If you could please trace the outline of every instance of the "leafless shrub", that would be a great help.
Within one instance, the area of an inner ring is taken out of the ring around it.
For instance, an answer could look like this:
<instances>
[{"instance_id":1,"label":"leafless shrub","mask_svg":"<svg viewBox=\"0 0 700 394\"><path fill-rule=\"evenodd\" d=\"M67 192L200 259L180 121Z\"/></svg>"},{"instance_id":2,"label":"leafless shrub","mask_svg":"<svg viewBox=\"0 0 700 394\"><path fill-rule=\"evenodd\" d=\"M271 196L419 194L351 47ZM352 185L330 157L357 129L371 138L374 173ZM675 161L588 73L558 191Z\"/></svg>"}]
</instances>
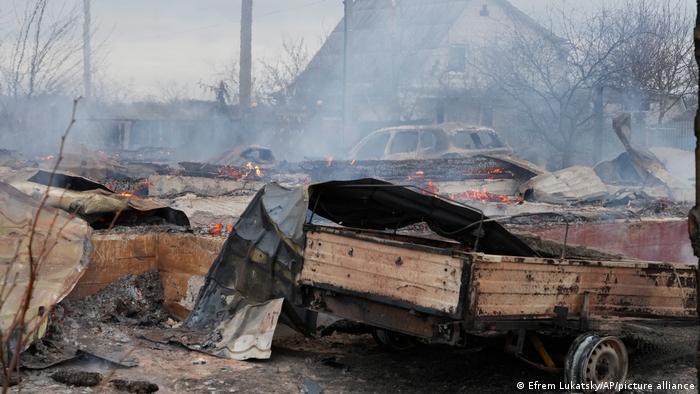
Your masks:
<instances>
[{"instance_id":1,"label":"leafless shrub","mask_svg":"<svg viewBox=\"0 0 700 394\"><path fill-rule=\"evenodd\" d=\"M260 63L262 70L261 77L259 83L259 94L262 100L266 100L272 103L286 102L287 98L292 94L293 83L296 79L306 67L310 59L309 53L303 38L295 41L287 39L283 40L281 55L277 58L272 60L262 59Z\"/></svg>"},{"instance_id":2,"label":"leafless shrub","mask_svg":"<svg viewBox=\"0 0 700 394\"><path fill-rule=\"evenodd\" d=\"M282 52L278 57L266 59L259 59L256 63L257 72L253 75L253 102L260 104L280 105L286 103L287 99L292 95L293 83L298 75L304 70L310 58L306 44L303 39L294 40L285 39L282 44ZM238 104L239 99L238 94L239 77L238 58L236 55L232 60L225 65L209 82L200 81L199 86L205 91L212 94L219 104L231 106Z\"/></svg>"},{"instance_id":3,"label":"leafless shrub","mask_svg":"<svg viewBox=\"0 0 700 394\"><path fill-rule=\"evenodd\" d=\"M73 105L71 119L61 138L61 142L57 157L49 177L48 184L44 192L31 222L27 243L28 267L28 278L26 287L23 291L20 304L9 326L4 332L0 332L0 365L2 372L3 393L8 392L11 382L18 380L20 356L26 345L37 333L48 317L51 311L46 311L40 320L32 320L33 324L27 325L27 315L34 292L38 273L41 268L46 262L47 255L56 245L64 227L56 229L57 221L60 211L56 210L50 223L49 232L57 232L53 242L49 242L49 239L38 240L37 228L41 215L45 213L44 209L47 204L52 183L63 157L65 142L72 128L76 121L75 117L79 98L75 98ZM18 249L5 271L0 289L0 306L5 305L6 297L16 288L18 276L10 277L13 270L13 265L16 264L22 251ZM37 248L37 242L42 242ZM70 222L66 221L65 226Z\"/></svg>"},{"instance_id":4,"label":"leafless shrub","mask_svg":"<svg viewBox=\"0 0 700 394\"><path fill-rule=\"evenodd\" d=\"M536 33L513 28L505 38L492 41L482 50L484 55L470 62L514 102L517 109L527 121L531 133L538 136L561 160L559 164L563 168L570 165L582 137L591 131L594 114L594 95L597 89L610 88L625 96L652 101L656 106L658 122L662 122L667 112L694 89L691 33L692 23L686 14L677 10L678 3L674 0L667 0L663 2L631 1L625 6L615 9L603 8L578 20L572 19L570 11L560 10L550 21L552 35Z\"/></svg>"},{"instance_id":5,"label":"leafless shrub","mask_svg":"<svg viewBox=\"0 0 700 394\"><path fill-rule=\"evenodd\" d=\"M648 100L655 104L657 123L661 124L669 111L681 100L696 93L697 85L697 66L693 58L693 42L692 37L693 21L681 2L676 0L654 1L628 1L622 9L614 14L616 24L614 30L619 36L628 31L637 32L628 38L611 59L614 67L622 71L611 78L610 84L617 89L634 93L642 100Z\"/></svg>"},{"instance_id":6,"label":"leafless shrub","mask_svg":"<svg viewBox=\"0 0 700 394\"><path fill-rule=\"evenodd\" d=\"M77 8L68 9L53 7L57 15L49 15L50 0L34 0L25 2L17 31L11 39L8 56L3 56L5 61L0 66L6 94L12 97L30 97L41 94L53 94L64 91L79 80L81 61L80 53L82 45L79 33L80 14Z\"/></svg>"},{"instance_id":7,"label":"leafless shrub","mask_svg":"<svg viewBox=\"0 0 700 394\"><path fill-rule=\"evenodd\" d=\"M493 42L483 50L483 56L475 66L513 100L517 103L517 108L529 122L531 132L540 136L553 150L561 155L561 167L571 166L572 154L577 142L593 115L591 106L593 89L612 72L609 68L611 56L628 39L628 35L611 38L609 32L615 21L607 14L599 13L588 18L582 23L575 23L564 11L556 19L559 35L538 34L513 28L504 40Z\"/></svg>"}]
</instances>

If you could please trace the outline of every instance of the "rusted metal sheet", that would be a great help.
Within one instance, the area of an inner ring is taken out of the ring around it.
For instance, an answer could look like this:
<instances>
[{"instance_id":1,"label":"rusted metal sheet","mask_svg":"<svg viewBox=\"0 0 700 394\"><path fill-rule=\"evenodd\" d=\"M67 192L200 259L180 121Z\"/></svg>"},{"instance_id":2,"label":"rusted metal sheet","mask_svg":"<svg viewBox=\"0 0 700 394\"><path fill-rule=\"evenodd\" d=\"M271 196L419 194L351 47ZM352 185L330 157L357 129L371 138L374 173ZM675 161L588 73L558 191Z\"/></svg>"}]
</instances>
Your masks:
<instances>
[{"instance_id":1,"label":"rusted metal sheet","mask_svg":"<svg viewBox=\"0 0 700 394\"><path fill-rule=\"evenodd\" d=\"M402 246L378 238L365 240L323 232L307 232L307 239L304 254L304 266L299 277L299 283L321 287L325 286L384 299L448 314L455 314L459 309L463 267L464 262L462 258L454 257L448 253L439 253L429 248L411 244Z\"/></svg>"},{"instance_id":2,"label":"rusted metal sheet","mask_svg":"<svg viewBox=\"0 0 700 394\"><path fill-rule=\"evenodd\" d=\"M49 311L70 292L83 274L88 263L91 247L90 238L91 230L86 222L62 211L46 206L36 213L40 206L39 202L29 197L7 184L0 182L0 280L3 284L0 306L0 330L6 333L24 324L22 345L28 346L36 335L42 337L48 321ZM31 283L33 288L25 313L21 313L20 307L28 293ZM35 277L30 274L33 265Z\"/></svg>"},{"instance_id":3,"label":"rusted metal sheet","mask_svg":"<svg viewBox=\"0 0 700 394\"><path fill-rule=\"evenodd\" d=\"M472 254L472 279L469 296L471 313L474 320L493 318L535 319L552 318L556 315L555 307L566 308L568 318L579 318L583 315L593 319L602 319L612 317L667 318L690 318L696 316L695 268L687 265L674 265L650 262L628 261L603 262L595 261L576 261ZM588 309L583 308L587 297Z\"/></svg>"},{"instance_id":4,"label":"rusted metal sheet","mask_svg":"<svg viewBox=\"0 0 700 394\"><path fill-rule=\"evenodd\" d=\"M693 250L688 235L688 223L686 219L674 218L648 219L636 221L631 220L572 224L566 234L565 225L537 225L523 226L522 230L535 234L543 238L563 243L565 239L568 245L584 246L609 253L618 254L632 258L650 261L674 262L688 264L696 264L698 259L693 256Z\"/></svg>"}]
</instances>

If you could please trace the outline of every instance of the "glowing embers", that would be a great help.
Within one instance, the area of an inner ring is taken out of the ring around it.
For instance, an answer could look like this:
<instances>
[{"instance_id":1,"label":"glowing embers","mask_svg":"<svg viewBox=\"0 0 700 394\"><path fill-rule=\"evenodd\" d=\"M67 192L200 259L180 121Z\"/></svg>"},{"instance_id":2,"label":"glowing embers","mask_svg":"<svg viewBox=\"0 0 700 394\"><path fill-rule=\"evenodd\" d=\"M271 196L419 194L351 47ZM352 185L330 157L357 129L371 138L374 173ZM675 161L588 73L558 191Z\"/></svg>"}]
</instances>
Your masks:
<instances>
[{"instance_id":1,"label":"glowing embers","mask_svg":"<svg viewBox=\"0 0 700 394\"><path fill-rule=\"evenodd\" d=\"M222 166L217 169L217 177L229 178L236 180L244 179L246 180L250 179L261 178L264 176L264 172L262 168L258 165L251 162L247 162L243 168L240 168L228 166Z\"/></svg>"},{"instance_id":2,"label":"glowing embers","mask_svg":"<svg viewBox=\"0 0 700 394\"><path fill-rule=\"evenodd\" d=\"M467 168L463 173L470 178L483 179L511 179L515 178L515 174L509 170L505 168L501 167L483 166L476 166Z\"/></svg>"}]
</instances>

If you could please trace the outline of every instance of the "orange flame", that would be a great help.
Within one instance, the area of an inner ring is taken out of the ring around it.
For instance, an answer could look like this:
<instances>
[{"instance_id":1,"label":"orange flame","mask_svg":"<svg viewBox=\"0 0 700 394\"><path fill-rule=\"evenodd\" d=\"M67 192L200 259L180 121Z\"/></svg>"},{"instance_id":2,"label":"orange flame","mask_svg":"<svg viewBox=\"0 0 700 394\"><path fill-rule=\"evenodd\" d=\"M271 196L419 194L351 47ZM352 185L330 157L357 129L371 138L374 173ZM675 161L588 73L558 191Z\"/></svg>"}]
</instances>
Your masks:
<instances>
[{"instance_id":1,"label":"orange flame","mask_svg":"<svg viewBox=\"0 0 700 394\"><path fill-rule=\"evenodd\" d=\"M214 224L213 224L211 229L209 230L209 234L212 235L220 235L222 231L223 227L223 224L221 223L216 223Z\"/></svg>"},{"instance_id":2,"label":"orange flame","mask_svg":"<svg viewBox=\"0 0 700 394\"><path fill-rule=\"evenodd\" d=\"M439 187L433 184L432 180L428 180L425 190L433 194L439 194Z\"/></svg>"},{"instance_id":3,"label":"orange flame","mask_svg":"<svg viewBox=\"0 0 700 394\"><path fill-rule=\"evenodd\" d=\"M512 203L519 203L518 199L514 197L489 192L477 191L472 190L458 193L451 194L450 198L457 201L465 201L463 200L477 201L496 202L509 204Z\"/></svg>"}]
</instances>

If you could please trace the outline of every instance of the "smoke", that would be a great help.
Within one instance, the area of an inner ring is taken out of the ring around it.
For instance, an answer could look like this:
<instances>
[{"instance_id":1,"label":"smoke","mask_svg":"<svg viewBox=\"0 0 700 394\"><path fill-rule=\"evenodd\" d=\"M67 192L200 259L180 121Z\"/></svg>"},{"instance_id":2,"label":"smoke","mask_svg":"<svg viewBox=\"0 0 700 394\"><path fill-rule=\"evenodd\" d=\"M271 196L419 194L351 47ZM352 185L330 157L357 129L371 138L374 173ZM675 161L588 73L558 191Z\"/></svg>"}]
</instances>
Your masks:
<instances>
[{"instance_id":1,"label":"smoke","mask_svg":"<svg viewBox=\"0 0 700 394\"><path fill-rule=\"evenodd\" d=\"M633 110L654 113L655 108L644 104L659 98L628 94L624 97L613 88L605 89L602 139L597 140L590 116L592 103L588 94L577 94L577 103L566 115L580 111L585 122L573 139L556 143L575 147L571 152L548 145L547 139L554 122L546 121L535 128L515 97L508 97L492 78L473 66L482 55L480 50L494 47L494 36L503 39L507 30L539 34L552 27L552 3L545 0L513 3L540 20L539 26L514 8L501 8L497 3L479 4L468 2L396 2L394 7L378 9L371 2L357 1L351 11L347 52L347 74L343 74L344 43L343 22L339 22L318 51L301 39L280 39L279 51L254 51L254 105L248 112L239 108L236 59L225 61L217 72L201 73L198 83L176 79L162 84L146 96L137 92L149 88L140 84L107 83L107 74L95 79L96 96L80 103L77 126L68 143L99 150L141 157L145 160L208 161L242 144L259 144L271 147L279 159L294 161L332 156L342 160L362 137L382 127L452 121L493 127L515 150L515 155L554 170L568 157L571 164L595 165L596 159L612 159L624 150L610 129L611 117L618 112ZM73 73L56 89L21 98L4 89L0 95L0 141L3 147L22 151L31 156L52 153L68 120L72 98L82 90L78 77L80 67L68 67ZM690 149L684 100L676 102L662 126L655 126L653 118L635 128L646 145ZM140 49L129 55L111 56L107 71L127 61L137 61L146 54ZM231 45L220 58L229 58L237 45ZM547 112L546 103L539 103L535 113ZM254 38L265 25L264 17L254 31ZM176 67L194 67L193 60ZM76 44L73 36L60 41ZM597 6L585 6L594 15Z\"/></svg>"}]
</instances>

